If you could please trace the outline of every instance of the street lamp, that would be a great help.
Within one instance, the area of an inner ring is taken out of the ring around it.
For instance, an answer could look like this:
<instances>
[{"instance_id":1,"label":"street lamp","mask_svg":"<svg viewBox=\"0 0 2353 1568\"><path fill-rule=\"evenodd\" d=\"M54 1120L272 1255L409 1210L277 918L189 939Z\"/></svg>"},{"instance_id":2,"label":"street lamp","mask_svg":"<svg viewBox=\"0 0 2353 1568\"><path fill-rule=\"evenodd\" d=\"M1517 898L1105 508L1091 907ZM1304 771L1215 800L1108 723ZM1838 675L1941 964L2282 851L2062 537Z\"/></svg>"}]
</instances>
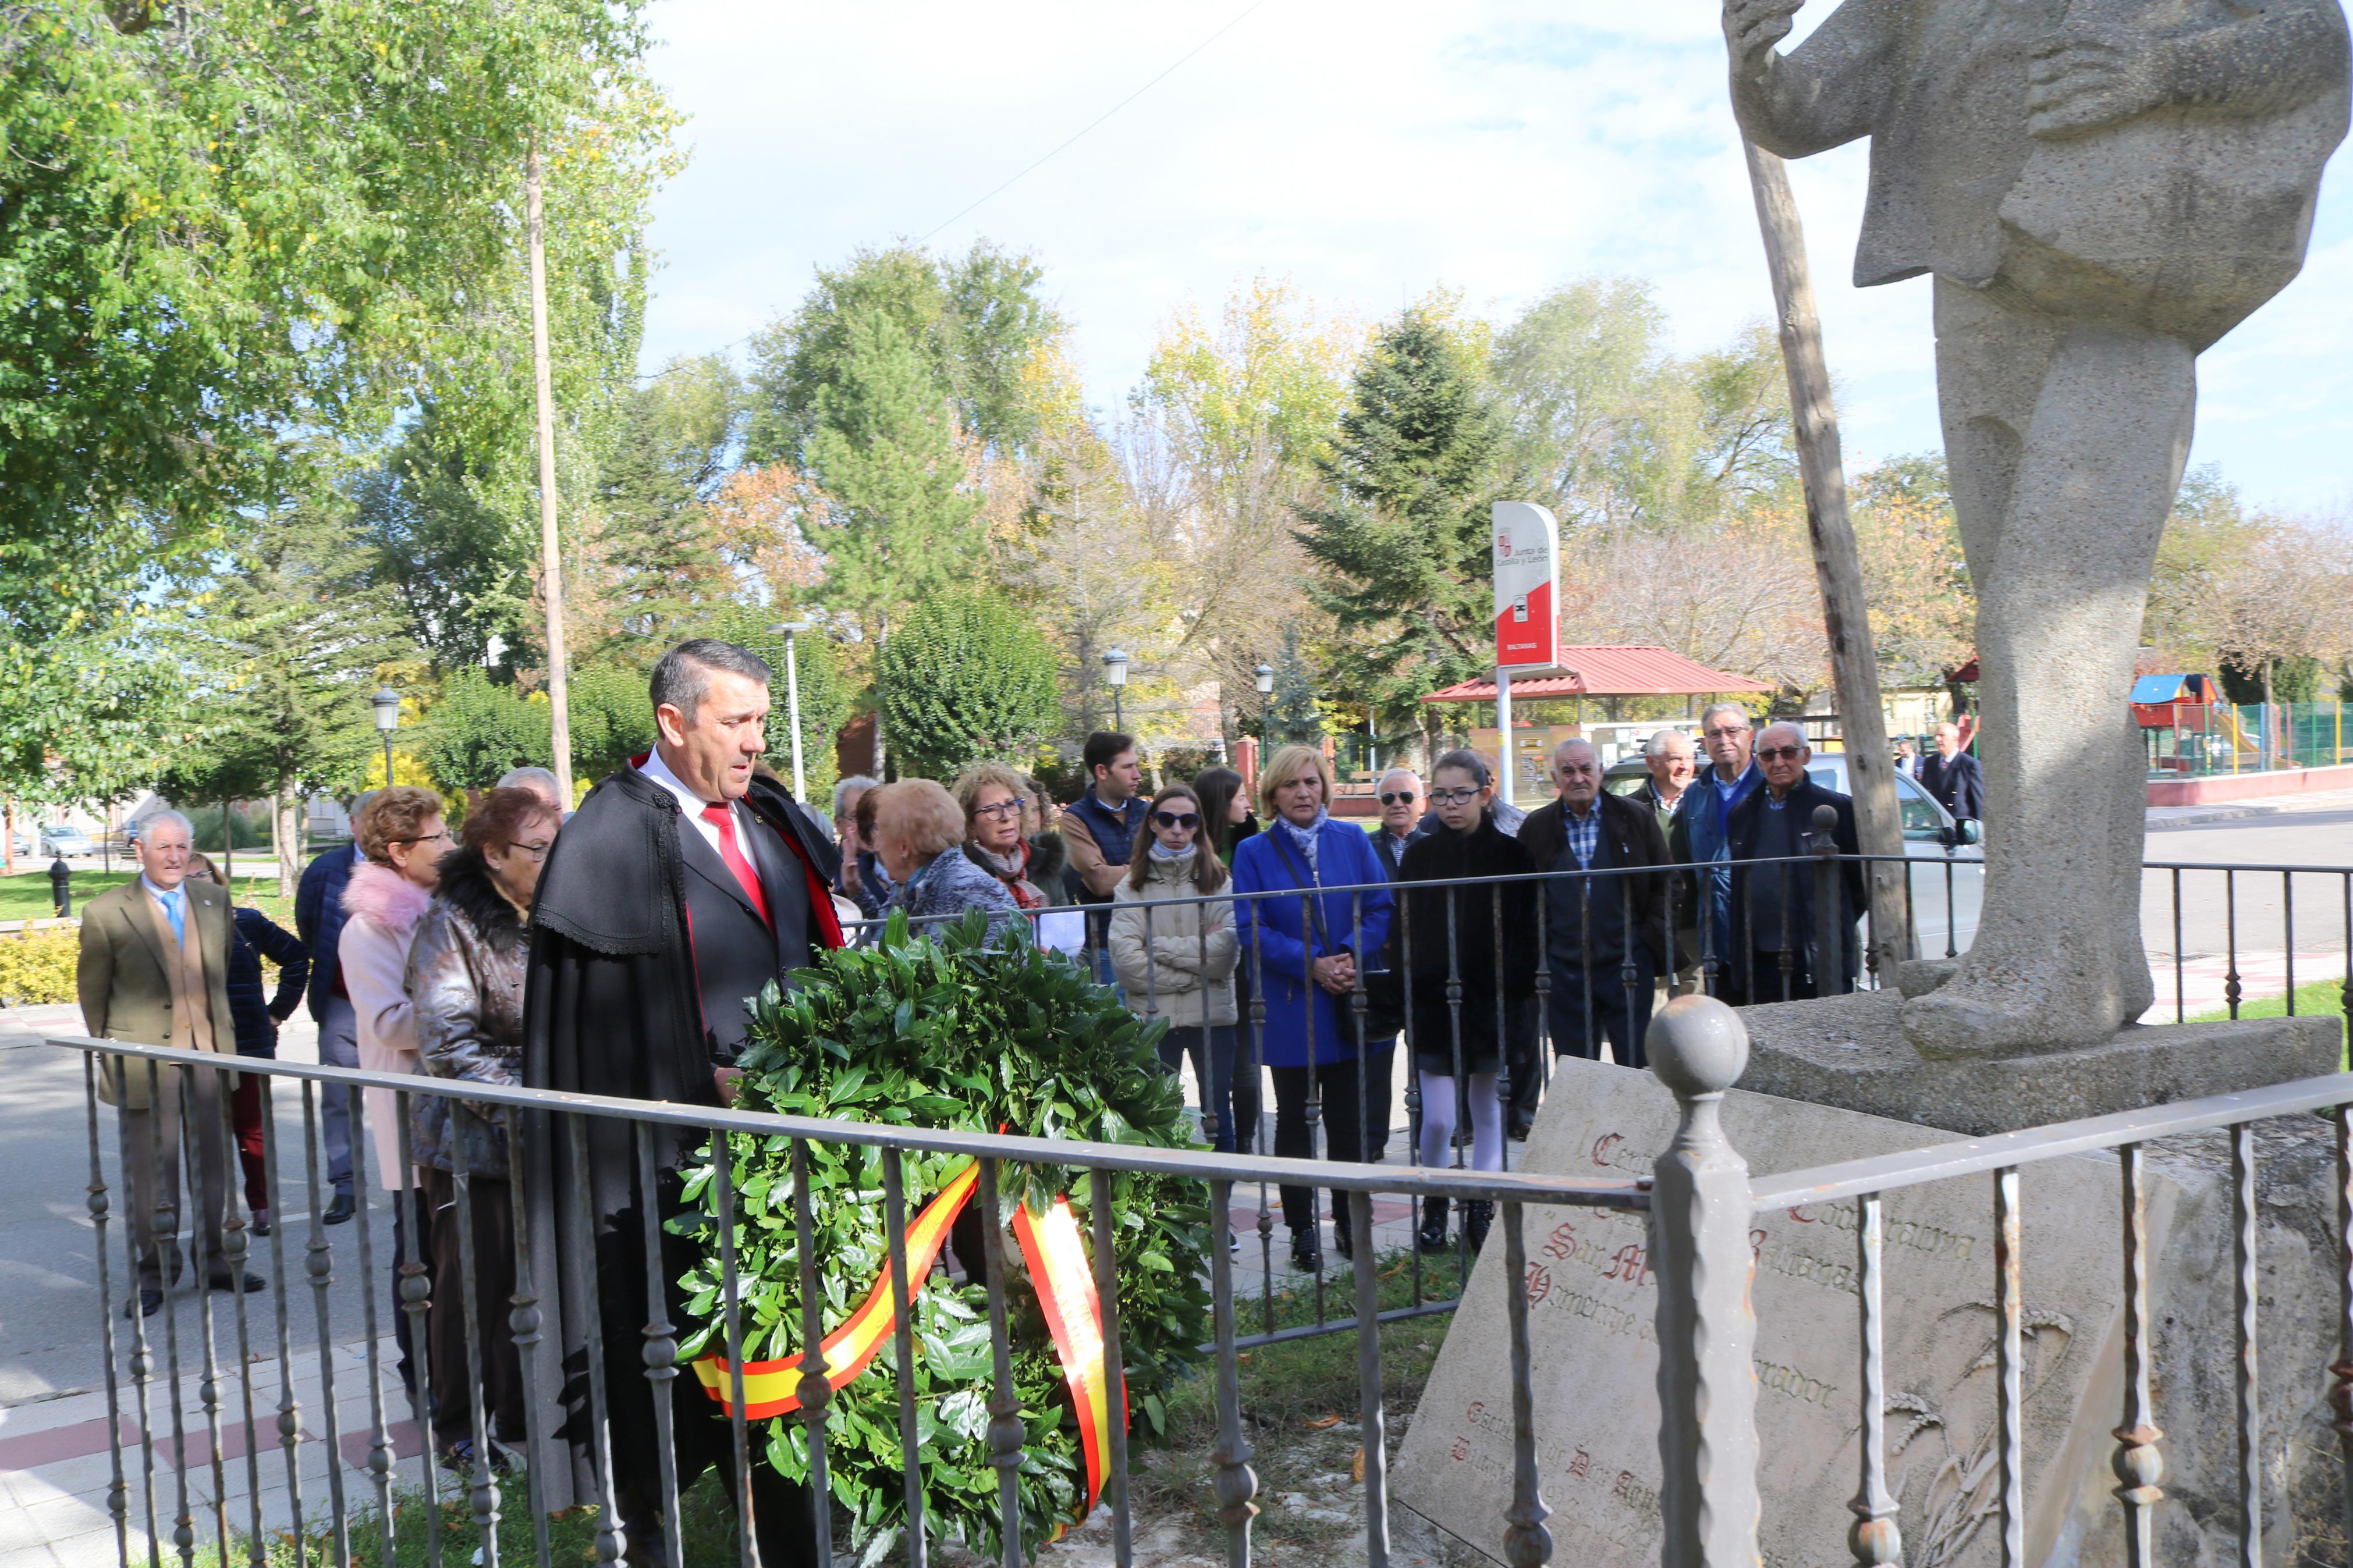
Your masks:
<instances>
[{"instance_id":1,"label":"street lamp","mask_svg":"<svg viewBox=\"0 0 2353 1568\"><path fill-rule=\"evenodd\" d=\"M1106 679L1112 689L1114 703L1114 731L1124 731L1124 716L1121 699L1122 689L1125 684L1129 657L1124 651L1113 647L1102 656Z\"/></svg>"},{"instance_id":2,"label":"street lamp","mask_svg":"<svg viewBox=\"0 0 2353 1568\"><path fill-rule=\"evenodd\" d=\"M398 724L401 695L395 689L386 685L371 697L376 728L380 731L384 750L385 783L387 788L393 784L393 735Z\"/></svg>"},{"instance_id":3,"label":"street lamp","mask_svg":"<svg viewBox=\"0 0 2353 1568\"><path fill-rule=\"evenodd\" d=\"M1261 661L1253 669L1255 688L1261 700L1261 721L1260 739L1262 746L1268 742L1269 712L1275 672L1270 665Z\"/></svg>"},{"instance_id":4,"label":"street lamp","mask_svg":"<svg viewBox=\"0 0 2353 1568\"><path fill-rule=\"evenodd\" d=\"M797 678L796 637L811 629L810 622L797 621L770 627L770 632L781 632L786 637L786 658L787 679L788 712L794 793L797 800L806 795Z\"/></svg>"}]
</instances>

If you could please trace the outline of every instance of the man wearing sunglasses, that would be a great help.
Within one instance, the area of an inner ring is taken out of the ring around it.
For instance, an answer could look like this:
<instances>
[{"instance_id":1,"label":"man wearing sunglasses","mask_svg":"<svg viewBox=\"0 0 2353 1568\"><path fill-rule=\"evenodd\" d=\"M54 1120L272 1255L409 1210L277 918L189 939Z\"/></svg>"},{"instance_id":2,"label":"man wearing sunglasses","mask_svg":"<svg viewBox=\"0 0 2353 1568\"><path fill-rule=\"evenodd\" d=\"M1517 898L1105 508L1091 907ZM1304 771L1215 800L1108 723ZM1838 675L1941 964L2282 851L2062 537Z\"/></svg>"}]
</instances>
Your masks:
<instances>
[{"instance_id":1,"label":"man wearing sunglasses","mask_svg":"<svg viewBox=\"0 0 2353 1568\"><path fill-rule=\"evenodd\" d=\"M1430 829L1422 813L1428 803L1423 783L1412 770L1398 766L1382 774L1377 786L1381 827L1373 837L1375 849L1390 881L1397 881L1406 848L1429 835Z\"/></svg>"},{"instance_id":2,"label":"man wearing sunglasses","mask_svg":"<svg viewBox=\"0 0 2353 1568\"><path fill-rule=\"evenodd\" d=\"M1836 814L1832 836L1839 850L1849 857L1860 853L1852 798L1813 782L1806 770L1811 752L1799 726L1777 721L1758 733L1754 756L1764 784L1731 811L1726 835L1732 862L1734 943L1730 955L1736 983L1750 1004L1772 1003L1851 992L1861 965L1856 927L1865 900L1862 864L1851 858L1839 865L1841 953L1821 955L1815 942L1815 866L1793 858L1812 856L1819 841L1813 820L1818 807L1828 805Z\"/></svg>"}]
</instances>

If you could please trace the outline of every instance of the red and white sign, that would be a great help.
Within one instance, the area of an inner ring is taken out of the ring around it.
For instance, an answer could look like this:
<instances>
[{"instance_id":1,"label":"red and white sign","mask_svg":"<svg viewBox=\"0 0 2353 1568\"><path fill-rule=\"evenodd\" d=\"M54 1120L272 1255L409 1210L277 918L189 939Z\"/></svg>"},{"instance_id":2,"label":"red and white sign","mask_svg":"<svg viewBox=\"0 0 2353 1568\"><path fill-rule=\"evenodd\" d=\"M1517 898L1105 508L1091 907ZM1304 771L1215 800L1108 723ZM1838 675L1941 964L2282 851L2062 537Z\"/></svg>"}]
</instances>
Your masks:
<instances>
[{"instance_id":1,"label":"red and white sign","mask_svg":"<svg viewBox=\"0 0 2353 1568\"><path fill-rule=\"evenodd\" d=\"M1546 507L1526 502L1497 502L1492 507L1496 665L1502 668L1554 666L1557 653L1557 523Z\"/></svg>"}]
</instances>

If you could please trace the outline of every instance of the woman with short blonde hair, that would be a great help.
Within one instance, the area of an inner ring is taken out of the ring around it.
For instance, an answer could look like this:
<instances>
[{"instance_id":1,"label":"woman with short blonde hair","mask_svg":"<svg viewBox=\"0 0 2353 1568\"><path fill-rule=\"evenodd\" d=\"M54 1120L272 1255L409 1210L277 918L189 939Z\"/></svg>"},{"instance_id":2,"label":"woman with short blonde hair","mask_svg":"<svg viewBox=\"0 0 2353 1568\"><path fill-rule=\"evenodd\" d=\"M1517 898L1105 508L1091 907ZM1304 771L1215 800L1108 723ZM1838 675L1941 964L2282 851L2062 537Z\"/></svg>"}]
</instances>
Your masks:
<instances>
[{"instance_id":1,"label":"woman with short blonde hair","mask_svg":"<svg viewBox=\"0 0 2353 1568\"><path fill-rule=\"evenodd\" d=\"M980 909L988 915L988 942L997 943L1008 928L1021 924L1019 905L999 879L960 852L965 833L965 816L954 796L935 781L908 779L881 786L864 799L872 803L874 848L896 887L890 908L905 910L911 921L923 921L923 935L971 909Z\"/></svg>"},{"instance_id":2,"label":"woman with short blonde hair","mask_svg":"<svg viewBox=\"0 0 2353 1568\"><path fill-rule=\"evenodd\" d=\"M1313 1159L1316 1144L1307 1109L1321 1099L1327 1159L1365 1162L1379 1158L1388 1135L1394 1036L1364 1029L1353 1001L1364 971L1377 970L1393 911L1387 875L1366 832L1327 816L1334 781L1319 748L1293 744L1275 752L1261 781L1268 826L1234 849L1233 869L1242 967L1263 990L1263 1058L1273 1080L1277 1110L1273 1153ZM1312 1274L1322 1268L1318 1198L1313 1187L1284 1185L1282 1200L1294 1268ZM1345 1205L1335 1210L1335 1246L1348 1258L1355 1243ZM1256 1063L1244 1062L1239 1071L1255 1073Z\"/></svg>"}]
</instances>

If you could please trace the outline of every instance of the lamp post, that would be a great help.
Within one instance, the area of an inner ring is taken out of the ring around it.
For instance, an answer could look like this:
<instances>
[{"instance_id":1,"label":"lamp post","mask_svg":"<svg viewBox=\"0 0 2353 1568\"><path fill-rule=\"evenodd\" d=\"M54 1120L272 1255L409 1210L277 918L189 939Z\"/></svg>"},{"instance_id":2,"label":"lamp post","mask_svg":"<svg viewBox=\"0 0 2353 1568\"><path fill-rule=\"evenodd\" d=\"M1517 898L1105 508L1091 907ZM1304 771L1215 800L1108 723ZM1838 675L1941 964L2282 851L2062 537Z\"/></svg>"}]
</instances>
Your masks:
<instances>
[{"instance_id":1,"label":"lamp post","mask_svg":"<svg viewBox=\"0 0 2353 1568\"><path fill-rule=\"evenodd\" d=\"M797 635L810 630L810 622L795 621L768 628L773 632L780 632L786 637L786 659L787 678L788 719L794 793L797 800L805 796L805 787L797 688L796 645Z\"/></svg>"},{"instance_id":2,"label":"lamp post","mask_svg":"<svg viewBox=\"0 0 2353 1568\"><path fill-rule=\"evenodd\" d=\"M1261 661L1253 669L1255 688L1261 700L1261 719L1260 737L1261 748L1269 742L1269 715L1275 672L1270 665Z\"/></svg>"},{"instance_id":3,"label":"lamp post","mask_svg":"<svg viewBox=\"0 0 2353 1568\"><path fill-rule=\"evenodd\" d=\"M384 751L385 782L387 788L392 784L393 752L393 735L397 727L401 698L396 690L387 686L379 689L370 700L374 710L375 725L381 735Z\"/></svg>"},{"instance_id":4,"label":"lamp post","mask_svg":"<svg viewBox=\"0 0 2353 1568\"><path fill-rule=\"evenodd\" d=\"M1106 679L1112 689L1114 704L1114 731L1124 731L1124 715L1122 702L1122 691L1125 683L1129 656L1123 650L1113 647L1102 656Z\"/></svg>"}]
</instances>

